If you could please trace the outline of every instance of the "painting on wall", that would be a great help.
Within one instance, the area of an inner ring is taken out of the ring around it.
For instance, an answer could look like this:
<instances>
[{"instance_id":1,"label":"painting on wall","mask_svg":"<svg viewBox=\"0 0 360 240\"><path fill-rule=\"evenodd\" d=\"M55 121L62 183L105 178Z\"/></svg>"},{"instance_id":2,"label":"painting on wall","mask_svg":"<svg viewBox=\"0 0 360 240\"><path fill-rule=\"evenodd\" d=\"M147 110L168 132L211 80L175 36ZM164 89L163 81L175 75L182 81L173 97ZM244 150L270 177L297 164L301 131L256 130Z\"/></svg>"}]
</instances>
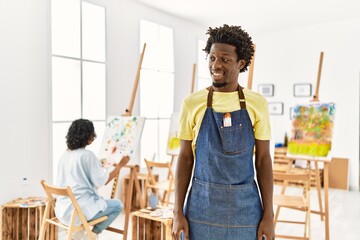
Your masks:
<instances>
[{"instance_id":1,"label":"painting on wall","mask_svg":"<svg viewBox=\"0 0 360 240\"><path fill-rule=\"evenodd\" d=\"M312 92L312 86L313 85L304 83L305 84L294 84L293 91L294 96L297 97L307 97L311 96Z\"/></svg>"},{"instance_id":2,"label":"painting on wall","mask_svg":"<svg viewBox=\"0 0 360 240\"><path fill-rule=\"evenodd\" d=\"M128 164L138 165L141 162L137 159L135 159L135 153L139 146L140 140L144 125L145 121L145 117L129 116L112 116L108 117L99 153L99 158L102 162L107 164L118 163L122 157L122 156L127 155L131 158Z\"/></svg>"},{"instance_id":3,"label":"painting on wall","mask_svg":"<svg viewBox=\"0 0 360 240\"><path fill-rule=\"evenodd\" d=\"M180 140L177 135L178 135L178 129L179 125L180 115L179 113L173 113L171 116L168 139L167 144L167 154L170 155L178 155L180 150Z\"/></svg>"},{"instance_id":4,"label":"painting on wall","mask_svg":"<svg viewBox=\"0 0 360 240\"><path fill-rule=\"evenodd\" d=\"M284 108L284 104L281 102L270 102L268 103L269 113L271 115L282 115L283 113Z\"/></svg>"},{"instance_id":5,"label":"painting on wall","mask_svg":"<svg viewBox=\"0 0 360 240\"><path fill-rule=\"evenodd\" d=\"M265 97L270 97L274 96L274 85L272 84L259 84L258 87L258 92L264 96Z\"/></svg>"},{"instance_id":6,"label":"painting on wall","mask_svg":"<svg viewBox=\"0 0 360 240\"><path fill-rule=\"evenodd\" d=\"M292 122L291 127L291 135L288 144L288 153L290 154L312 156L327 157L331 149L332 138L335 115L335 103L310 103L308 104L297 105L291 108L291 115Z\"/></svg>"}]
</instances>

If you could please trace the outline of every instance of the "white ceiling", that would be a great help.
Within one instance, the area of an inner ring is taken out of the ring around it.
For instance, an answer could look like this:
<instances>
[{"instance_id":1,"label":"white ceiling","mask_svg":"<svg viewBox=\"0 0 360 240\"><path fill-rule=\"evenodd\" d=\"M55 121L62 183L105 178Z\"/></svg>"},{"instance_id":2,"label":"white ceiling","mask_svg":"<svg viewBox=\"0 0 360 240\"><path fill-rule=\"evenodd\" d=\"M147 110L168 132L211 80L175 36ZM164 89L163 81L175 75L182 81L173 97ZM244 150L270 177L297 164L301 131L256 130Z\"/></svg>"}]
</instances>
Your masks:
<instances>
[{"instance_id":1,"label":"white ceiling","mask_svg":"<svg viewBox=\"0 0 360 240\"><path fill-rule=\"evenodd\" d=\"M219 26L225 23L231 25L240 25L247 30L253 32L273 31L279 29L342 20L356 18L360 18L360 0L259 0L250 0L246 1L242 0L151 0L136 0L139 2L172 15L198 23L207 27L209 26L214 27Z\"/></svg>"}]
</instances>

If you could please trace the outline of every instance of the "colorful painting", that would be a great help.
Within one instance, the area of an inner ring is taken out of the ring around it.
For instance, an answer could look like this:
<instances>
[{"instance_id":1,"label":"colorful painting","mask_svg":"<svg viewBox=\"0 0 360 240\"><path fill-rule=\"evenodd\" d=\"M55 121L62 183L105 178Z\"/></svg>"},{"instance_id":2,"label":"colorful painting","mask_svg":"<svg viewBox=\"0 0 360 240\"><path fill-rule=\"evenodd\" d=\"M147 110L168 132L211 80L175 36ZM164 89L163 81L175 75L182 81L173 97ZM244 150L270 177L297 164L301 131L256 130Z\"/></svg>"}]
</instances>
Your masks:
<instances>
[{"instance_id":1,"label":"colorful painting","mask_svg":"<svg viewBox=\"0 0 360 240\"><path fill-rule=\"evenodd\" d=\"M288 154L294 154L312 156L326 157L331 149L332 137L335 115L335 103L309 103L311 104L298 105L292 108L292 123L291 136L288 142Z\"/></svg>"},{"instance_id":2,"label":"colorful painting","mask_svg":"<svg viewBox=\"0 0 360 240\"><path fill-rule=\"evenodd\" d=\"M108 163L115 163L119 162L123 155L127 155L131 158L129 164L139 164L140 161L135 159L135 153L138 148L140 141L141 136L145 121L145 117L127 116L111 116L113 117L108 117L104 135L100 149L99 155L99 159Z\"/></svg>"},{"instance_id":3,"label":"colorful painting","mask_svg":"<svg viewBox=\"0 0 360 240\"><path fill-rule=\"evenodd\" d=\"M180 150L180 139L176 136L178 135L178 131L180 115L179 113L173 113L171 116L168 139L167 146L167 154L172 155L178 155Z\"/></svg>"}]
</instances>

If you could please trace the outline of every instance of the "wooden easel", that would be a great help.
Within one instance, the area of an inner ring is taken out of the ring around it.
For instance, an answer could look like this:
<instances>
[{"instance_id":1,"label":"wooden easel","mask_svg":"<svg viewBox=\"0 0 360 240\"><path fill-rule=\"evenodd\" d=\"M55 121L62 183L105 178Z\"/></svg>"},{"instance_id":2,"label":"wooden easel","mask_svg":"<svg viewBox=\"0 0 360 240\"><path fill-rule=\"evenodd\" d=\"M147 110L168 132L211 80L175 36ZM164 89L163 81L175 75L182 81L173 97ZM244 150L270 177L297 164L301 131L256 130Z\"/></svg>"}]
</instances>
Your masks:
<instances>
[{"instance_id":1,"label":"wooden easel","mask_svg":"<svg viewBox=\"0 0 360 240\"><path fill-rule=\"evenodd\" d=\"M193 93L195 88L196 71L196 62L193 66L192 80L191 85L191 93Z\"/></svg>"},{"instance_id":2,"label":"wooden easel","mask_svg":"<svg viewBox=\"0 0 360 240\"><path fill-rule=\"evenodd\" d=\"M329 222L329 211L328 192L329 182L328 178L329 173L328 166L331 161L332 160L325 157L290 156L288 155L285 157L291 160L295 160L298 159L307 161L307 168L310 168L310 162L313 161L315 166L315 171L316 185L317 193L318 197L319 211L311 210L311 214L312 213L320 215L321 220L325 220L325 239L328 240L330 239ZM311 101L312 102L319 102L319 92L322 67L324 52L320 52L320 57L315 92ZM320 173L318 165L318 162L324 162L324 205L322 199L321 188ZM284 182L281 192L285 192L286 187L286 183ZM276 210L276 217L280 213Z\"/></svg>"},{"instance_id":3,"label":"wooden easel","mask_svg":"<svg viewBox=\"0 0 360 240\"><path fill-rule=\"evenodd\" d=\"M256 50L256 46L254 43L253 48L254 46L254 52L253 56L251 60L251 63L249 67L248 79L248 83L247 88L251 90L252 89L253 73L254 69L255 57Z\"/></svg>"},{"instance_id":4,"label":"wooden easel","mask_svg":"<svg viewBox=\"0 0 360 240\"><path fill-rule=\"evenodd\" d=\"M320 55L320 59L319 61L318 72L316 85L315 94L314 93L313 97L312 101L315 102L319 102L319 95L320 81L321 77L322 67L324 52L321 52Z\"/></svg>"},{"instance_id":5,"label":"wooden easel","mask_svg":"<svg viewBox=\"0 0 360 240\"><path fill-rule=\"evenodd\" d=\"M142 200L142 193L139 182L138 178L139 166L137 165L128 165L124 167L131 169L130 170L129 184L126 192L125 215L125 221L123 230L111 227L108 227L107 230L122 234L124 240L128 239L127 238L127 234L130 216L132 199L133 195L134 187ZM129 106L125 111L125 113L121 116L132 116L132 110L135 99L136 94L140 76L141 67L146 47L146 43L144 43L143 49L141 53L136 76L130 101ZM112 200L115 196L117 188L119 177L119 173L114 177L111 195ZM142 208L146 207L144 201L140 201L140 207Z\"/></svg>"}]
</instances>

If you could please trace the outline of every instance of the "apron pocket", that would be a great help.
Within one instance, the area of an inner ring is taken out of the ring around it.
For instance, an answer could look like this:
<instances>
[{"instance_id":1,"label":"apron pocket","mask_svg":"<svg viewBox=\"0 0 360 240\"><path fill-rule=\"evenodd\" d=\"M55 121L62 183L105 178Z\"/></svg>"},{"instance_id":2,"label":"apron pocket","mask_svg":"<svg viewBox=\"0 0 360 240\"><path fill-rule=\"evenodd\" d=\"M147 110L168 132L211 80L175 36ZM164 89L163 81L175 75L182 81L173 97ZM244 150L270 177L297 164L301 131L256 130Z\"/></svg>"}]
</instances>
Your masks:
<instances>
[{"instance_id":1,"label":"apron pocket","mask_svg":"<svg viewBox=\"0 0 360 240\"><path fill-rule=\"evenodd\" d=\"M227 218L223 214L227 212L227 198L226 200L227 192L225 189L217 188L203 182L199 183L199 180L194 180L191 189L188 201L187 217L191 220L207 224L215 224L219 226L227 226Z\"/></svg>"},{"instance_id":2,"label":"apron pocket","mask_svg":"<svg viewBox=\"0 0 360 240\"><path fill-rule=\"evenodd\" d=\"M245 151L246 149L245 145L243 129L242 128L242 124L238 124L233 126L227 127L220 127L220 134L222 143L223 153L226 154L231 155L238 154Z\"/></svg>"}]
</instances>

